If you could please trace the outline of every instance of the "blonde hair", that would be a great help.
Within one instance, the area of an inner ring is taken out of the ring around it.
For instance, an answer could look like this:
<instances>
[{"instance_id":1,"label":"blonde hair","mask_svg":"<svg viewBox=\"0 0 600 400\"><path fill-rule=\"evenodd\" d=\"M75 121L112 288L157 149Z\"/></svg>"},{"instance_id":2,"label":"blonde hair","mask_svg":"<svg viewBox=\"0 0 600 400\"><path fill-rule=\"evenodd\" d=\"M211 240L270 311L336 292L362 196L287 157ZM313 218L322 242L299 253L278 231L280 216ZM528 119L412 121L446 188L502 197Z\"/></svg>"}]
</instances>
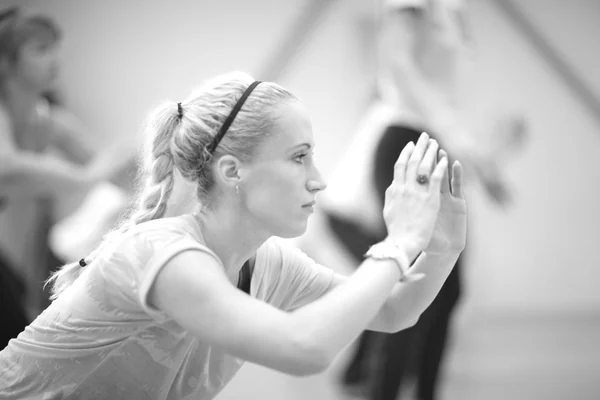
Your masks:
<instances>
[{"instance_id":1,"label":"blonde hair","mask_svg":"<svg viewBox=\"0 0 600 400\"><path fill-rule=\"evenodd\" d=\"M137 205L115 230L106 235L101 245L82 261L91 264L104 245L137 224L164 217L174 183L175 169L187 180L196 183L196 195L199 203L206 207L210 206L210 194L214 184L212 168L216 159L228 153L243 161L250 160L256 149L269 135L277 106L287 101L298 99L291 93L275 83L264 82L257 86L247 99L224 136L212 153L207 150L212 143L216 134L245 90L254 80L249 74L234 72L209 80L181 104L181 119L176 102L166 101L151 113L143 131L145 137L144 160L139 179L146 181L139 193ZM52 300L56 299L82 272L79 262L64 265L45 282L52 285Z\"/></svg>"}]
</instances>

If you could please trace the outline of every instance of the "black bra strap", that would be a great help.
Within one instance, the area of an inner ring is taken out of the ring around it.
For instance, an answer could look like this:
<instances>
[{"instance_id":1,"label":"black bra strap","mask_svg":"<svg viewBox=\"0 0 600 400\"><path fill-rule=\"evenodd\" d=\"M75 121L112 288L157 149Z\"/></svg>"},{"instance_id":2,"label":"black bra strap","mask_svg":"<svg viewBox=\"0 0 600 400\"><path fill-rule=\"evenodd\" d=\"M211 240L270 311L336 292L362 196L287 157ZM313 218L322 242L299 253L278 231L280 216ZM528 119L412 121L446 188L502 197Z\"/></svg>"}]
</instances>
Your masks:
<instances>
[{"instance_id":1,"label":"black bra strap","mask_svg":"<svg viewBox=\"0 0 600 400\"><path fill-rule=\"evenodd\" d=\"M238 289L239 289L250 295L251 278L252 278L251 272L250 269L250 264L249 260L244 263L244 264L239 274Z\"/></svg>"}]
</instances>

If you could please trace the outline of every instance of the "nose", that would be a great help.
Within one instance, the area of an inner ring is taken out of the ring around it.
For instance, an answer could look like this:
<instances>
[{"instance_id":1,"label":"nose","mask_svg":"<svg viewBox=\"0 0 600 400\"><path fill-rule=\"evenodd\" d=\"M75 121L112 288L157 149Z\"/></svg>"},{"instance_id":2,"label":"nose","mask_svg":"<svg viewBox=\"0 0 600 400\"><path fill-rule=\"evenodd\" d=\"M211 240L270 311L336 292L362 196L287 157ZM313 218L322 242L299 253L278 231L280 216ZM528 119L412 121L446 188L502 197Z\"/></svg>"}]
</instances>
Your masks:
<instances>
[{"instance_id":1,"label":"nose","mask_svg":"<svg viewBox=\"0 0 600 400\"><path fill-rule=\"evenodd\" d=\"M310 178L307 182L307 189L311 192L316 192L324 190L327 186L327 184L323 178L321 172L315 167L312 175Z\"/></svg>"}]
</instances>

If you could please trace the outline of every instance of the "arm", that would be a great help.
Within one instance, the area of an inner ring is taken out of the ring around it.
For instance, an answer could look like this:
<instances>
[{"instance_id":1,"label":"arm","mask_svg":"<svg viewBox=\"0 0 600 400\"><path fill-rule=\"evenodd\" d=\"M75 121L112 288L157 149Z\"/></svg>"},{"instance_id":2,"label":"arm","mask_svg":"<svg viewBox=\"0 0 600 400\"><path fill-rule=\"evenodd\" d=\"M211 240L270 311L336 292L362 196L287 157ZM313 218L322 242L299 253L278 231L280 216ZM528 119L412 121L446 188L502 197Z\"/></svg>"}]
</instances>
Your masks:
<instances>
[{"instance_id":1,"label":"arm","mask_svg":"<svg viewBox=\"0 0 600 400\"><path fill-rule=\"evenodd\" d=\"M76 188L80 188L88 182L88 177L84 169L74 164L50 155L36 153L20 150L14 145L12 127L8 117L4 111L0 109L0 196L13 197L24 197L48 194L57 194Z\"/></svg>"},{"instance_id":2,"label":"arm","mask_svg":"<svg viewBox=\"0 0 600 400\"><path fill-rule=\"evenodd\" d=\"M202 341L222 348L233 355L264 366L295 375L306 375L320 372L327 368L335 356L364 330L386 299L394 284L400 277L399 270L392 260L366 260L352 277L317 300L292 312L285 312L246 295L230 283L221 266L213 257L205 253L194 251L187 251L175 256L159 273L149 295L149 300L152 305L168 314L183 327L198 336ZM201 264L202 268L189 268Z\"/></svg>"},{"instance_id":3,"label":"arm","mask_svg":"<svg viewBox=\"0 0 600 400\"><path fill-rule=\"evenodd\" d=\"M385 39L386 50L389 55L394 81L400 91L407 96L427 121L428 125L436 135L440 136L440 141L454 159L459 159L469 173L481 183L486 193L496 203L502 205L509 201L510 195L506 184L499 170L499 166L487 146L483 145L477 141L464 123L458 116L456 110L448 101L438 89L432 86L416 63L416 56L420 42L419 32L430 27L423 27L427 22L419 9L404 8L391 14L388 24Z\"/></svg>"},{"instance_id":4,"label":"arm","mask_svg":"<svg viewBox=\"0 0 600 400\"><path fill-rule=\"evenodd\" d=\"M121 172L135 164L136 144L133 138L124 135L112 140L107 147L96 135L90 134L80 121L67 111L56 106L52 111L52 120L53 132L55 140L54 144L72 161L81 164L85 164L89 174L100 180L118 180ZM120 180L114 183L120 184Z\"/></svg>"},{"instance_id":5,"label":"arm","mask_svg":"<svg viewBox=\"0 0 600 400\"><path fill-rule=\"evenodd\" d=\"M93 135L86 129L82 125L78 119L62 107L52 105L49 115L52 132L52 144L62 152L67 159L75 163L83 165L93 158L102 144L97 135Z\"/></svg>"},{"instance_id":6,"label":"arm","mask_svg":"<svg viewBox=\"0 0 600 400\"><path fill-rule=\"evenodd\" d=\"M419 317L435 299L456 263L460 253L455 253L444 255L437 255L433 256L422 253L415 263L411 268L412 273L422 273L426 275L425 279L409 284L397 283L377 316L386 323L386 327L392 332L396 332L411 326L417 321Z\"/></svg>"},{"instance_id":7,"label":"arm","mask_svg":"<svg viewBox=\"0 0 600 400\"><path fill-rule=\"evenodd\" d=\"M400 92L404 94L424 117L434 133L440 136L440 141L452 156L472 168L480 164L483 160L482 147L478 145L464 124L458 119L456 111L439 90L430 83L416 63L416 56L420 42L420 32L426 23L423 11L417 8L403 8L392 13L389 18L384 38L384 48L390 61L393 79Z\"/></svg>"},{"instance_id":8,"label":"arm","mask_svg":"<svg viewBox=\"0 0 600 400\"><path fill-rule=\"evenodd\" d=\"M395 284L384 303L367 327L368 330L390 333L396 332L413 326L424 311L434 300L455 264L460 253L441 256L432 256L422 253L411 268L411 273L424 273L426 278L416 282L404 283L399 282ZM336 273L332 287L333 288L345 285L349 278Z\"/></svg>"}]
</instances>

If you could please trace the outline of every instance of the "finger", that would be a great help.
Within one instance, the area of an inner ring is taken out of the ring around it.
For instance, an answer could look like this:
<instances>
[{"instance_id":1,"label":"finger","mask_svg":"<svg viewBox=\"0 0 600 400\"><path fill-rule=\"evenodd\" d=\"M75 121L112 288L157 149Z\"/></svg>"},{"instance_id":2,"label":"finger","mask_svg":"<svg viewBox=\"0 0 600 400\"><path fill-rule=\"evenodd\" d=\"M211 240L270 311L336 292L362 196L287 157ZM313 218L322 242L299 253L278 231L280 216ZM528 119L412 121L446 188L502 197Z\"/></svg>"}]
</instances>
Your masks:
<instances>
[{"instance_id":1,"label":"finger","mask_svg":"<svg viewBox=\"0 0 600 400\"><path fill-rule=\"evenodd\" d=\"M436 158L439 147L437 141L433 139L429 139L428 147L420 164L418 170L418 175L424 175L428 177L430 176L436 164Z\"/></svg>"},{"instance_id":2,"label":"finger","mask_svg":"<svg viewBox=\"0 0 600 400\"><path fill-rule=\"evenodd\" d=\"M417 175L417 171L422 161L424 155L429 143L429 135L423 131L416 144L408 163L406 171L406 182L412 181L416 181Z\"/></svg>"},{"instance_id":3,"label":"finger","mask_svg":"<svg viewBox=\"0 0 600 400\"><path fill-rule=\"evenodd\" d=\"M453 196L460 198L464 198L463 187L463 178L462 167L459 161L454 161L452 168L452 175L451 184L452 192Z\"/></svg>"},{"instance_id":4,"label":"finger","mask_svg":"<svg viewBox=\"0 0 600 400\"><path fill-rule=\"evenodd\" d=\"M434 193L441 191L442 182L444 178L447 174L448 158L444 156L436 166L431 176L430 183L430 190Z\"/></svg>"},{"instance_id":5,"label":"finger","mask_svg":"<svg viewBox=\"0 0 600 400\"><path fill-rule=\"evenodd\" d=\"M402 184L406 183L406 169L407 165L415 146L413 142L411 141L404 147L397 160L394 166L394 180Z\"/></svg>"},{"instance_id":6,"label":"finger","mask_svg":"<svg viewBox=\"0 0 600 400\"><path fill-rule=\"evenodd\" d=\"M442 180L440 184L441 186L440 191L441 189L441 193L450 193L450 180L448 171L447 167L444 171L444 176L443 174ZM440 149L438 153L439 153L439 158L448 158L447 154L444 150Z\"/></svg>"}]
</instances>

